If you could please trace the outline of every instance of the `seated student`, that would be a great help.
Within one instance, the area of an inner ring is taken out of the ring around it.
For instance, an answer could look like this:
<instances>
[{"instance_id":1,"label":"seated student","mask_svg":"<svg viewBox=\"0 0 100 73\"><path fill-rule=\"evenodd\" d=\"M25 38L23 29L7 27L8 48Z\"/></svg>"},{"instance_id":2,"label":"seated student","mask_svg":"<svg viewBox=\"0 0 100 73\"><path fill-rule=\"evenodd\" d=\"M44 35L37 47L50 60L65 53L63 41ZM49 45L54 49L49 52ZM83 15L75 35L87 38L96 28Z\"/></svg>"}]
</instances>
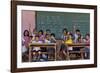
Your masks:
<instances>
[{"instance_id":1,"label":"seated student","mask_svg":"<svg viewBox=\"0 0 100 73\"><path fill-rule=\"evenodd\" d=\"M50 36L51 32L50 29L46 29L46 34L49 34Z\"/></svg>"},{"instance_id":2,"label":"seated student","mask_svg":"<svg viewBox=\"0 0 100 73\"><path fill-rule=\"evenodd\" d=\"M74 34L74 43L78 43L78 38L80 37L80 33L81 34L79 29L76 29L75 33Z\"/></svg>"},{"instance_id":3,"label":"seated student","mask_svg":"<svg viewBox=\"0 0 100 73\"><path fill-rule=\"evenodd\" d=\"M51 35L51 31L49 29L45 29L47 30L43 32L44 39L45 39L47 35Z\"/></svg>"},{"instance_id":4,"label":"seated student","mask_svg":"<svg viewBox=\"0 0 100 73\"><path fill-rule=\"evenodd\" d=\"M82 38L81 33L79 29L76 29L73 35L74 35L73 43L82 43L83 39ZM80 51L82 49L79 47L73 47L73 51ZM80 58L80 53L72 53L76 56L75 60L76 59Z\"/></svg>"},{"instance_id":5,"label":"seated student","mask_svg":"<svg viewBox=\"0 0 100 73\"><path fill-rule=\"evenodd\" d=\"M40 47L33 47L32 51L33 53L33 61L40 61L41 50ZM40 36L36 35L34 41L33 39L32 43L41 43L43 42L39 41L39 37Z\"/></svg>"},{"instance_id":6,"label":"seated student","mask_svg":"<svg viewBox=\"0 0 100 73\"><path fill-rule=\"evenodd\" d=\"M89 59L90 57L90 46L86 46L84 50L85 50L86 54L85 52L85 59ZM86 34L85 39L85 43L90 44L90 34Z\"/></svg>"},{"instance_id":7,"label":"seated student","mask_svg":"<svg viewBox=\"0 0 100 73\"><path fill-rule=\"evenodd\" d=\"M70 33L71 32L68 32L67 37L66 41L65 39L65 44L72 44L73 42L72 37Z\"/></svg>"},{"instance_id":8,"label":"seated student","mask_svg":"<svg viewBox=\"0 0 100 73\"><path fill-rule=\"evenodd\" d=\"M69 31L68 33L67 37L68 36L66 40L65 39L65 44L70 45L68 44L73 44L73 39L72 41L73 37L73 36ZM67 46L67 52L68 50L67 55L67 59L70 59L69 54L70 56L72 55L68 52L73 50L73 47L71 47Z\"/></svg>"},{"instance_id":9,"label":"seated student","mask_svg":"<svg viewBox=\"0 0 100 73\"><path fill-rule=\"evenodd\" d=\"M36 35L37 35L37 31L34 29L32 33L32 40L34 40Z\"/></svg>"},{"instance_id":10,"label":"seated student","mask_svg":"<svg viewBox=\"0 0 100 73\"><path fill-rule=\"evenodd\" d=\"M50 43L50 34L46 34L45 37L43 34L42 38L42 42L45 43ZM48 55L46 54L42 54L41 57L41 61L47 61L48 59ZM46 50L47 47L41 47L41 52L47 52L47 48Z\"/></svg>"},{"instance_id":11,"label":"seated student","mask_svg":"<svg viewBox=\"0 0 100 73\"><path fill-rule=\"evenodd\" d=\"M72 36L70 32L68 32L67 39L65 40L65 44L72 44L73 43ZM68 47L68 50L73 50L73 48L72 47Z\"/></svg>"},{"instance_id":12,"label":"seated student","mask_svg":"<svg viewBox=\"0 0 100 73\"><path fill-rule=\"evenodd\" d=\"M62 40L66 40L67 39L67 35L68 31L65 27L62 32L63 32L62 36L61 37Z\"/></svg>"},{"instance_id":13,"label":"seated student","mask_svg":"<svg viewBox=\"0 0 100 73\"><path fill-rule=\"evenodd\" d=\"M45 41L45 43L51 43L50 38L51 40L50 35L51 34L46 34Z\"/></svg>"},{"instance_id":14,"label":"seated student","mask_svg":"<svg viewBox=\"0 0 100 73\"><path fill-rule=\"evenodd\" d=\"M50 39L51 43L56 43L55 34L53 33L52 32L50 36L51 38Z\"/></svg>"},{"instance_id":15,"label":"seated student","mask_svg":"<svg viewBox=\"0 0 100 73\"><path fill-rule=\"evenodd\" d=\"M74 34L74 38L73 42L76 43L81 43L82 42L82 38L81 33L79 29L76 29L75 33ZM80 48L76 47L72 49L75 51L80 51Z\"/></svg>"},{"instance_id":16,"label":"seated student","mask_svg":"<svg viewBox=\"0 0 100 73\"><path fill-rule=\"evenodd\" d=\"M43 32L44 40L46 37L47 32L45 31Z\"/></svg>"},{"instance_id":17,"label":"seated student","mask_svg":"<svg viewBox=\"0 0 100 73\"><path fill-rule=\"evenodd\" d=\"M49 55L47 56L50 58L53 60L54 60L55 53L54 55L55 51L55 48L48 48L48 50L47 50ZM49 36L48 42L49 41L51 43L56 43L55 34L53 33L52 32Z\"/></svg>"},{"instance_id":18,"label":"seated student","mask_svg":"<svg viewBox=\"0 0 100 73\"><path fill-rule=\"evenodd\" d=\"M51 33L53 34L46 34L44 41L44 42L49 44L50 43L55 43L56 42L55 38L55 34ZM43 51L48 52L50 58L50 54L54 52L54 49L50 48L46 49L45 47L44 49L46 50L42 50L43 52L45 52ZM48 60L48 55L46 54L42 54L42 57L46 60Z\"/></svg>"},{"instance_id":19,"label":"seated student","mask_svg":"<svg viewBox=\"0 0 100 73\"><path fill-rule=\"evenodd\" d=\"M24 62L28 61L28 56L27 58L28 52L29 44L31 40L29 35L29 31L27 30L25 30L23 35L24 35L23 39L22 40L22 61L26 61Z\"/></svg>"},{"instance_id":20,"label":"seated student","mask_svg":"<svg viewBox=\"0 0 100 73\"><path fill-rule=\"evenodd\" d=\"M53 33L49 34L46 34L45 41L45 43L56 43L55 34Z\"/></svg>"},{"instance_id":21,"label":"seated student","mask_svg":"<svg viewBox=\"0 0 100 73\"><path fill-rule=\"evenodd\" d=\"M44 41L44 42L49 44L50 42L51 44L50 39L50 34L46 34ZM48 54L42 54L42 59L43 57L44 61L47 61L48 59ZM42 52L48 52L48 49L45 49L48 47L44 48L43 47Z\"/></svg>"},{"instance_id":22,"label":"seated student","mask_svg":"<svg viewBox=\"0 0 100 73\"><path fill-rule=\"evenodd\" d=\"M39 40L43 42L44 42L44 39L43 30L41 30L38 32L39 38Z\"/></svg>"},{"instance_id":23,"label":"seated student","mask_svg":"<svg viewBox=\"0 0 100 73\"><path fill-rule=\"evenodd\" d=\"M62 60L66 60L66 55L68 47L66 43L65 45L65 41L63 39L62 42L59 52L59 58Z\"/></svg>"},{"instance_id":24,"label":"seated student","mask_svg":"<svg viewBox=\"0 0 100 73\"><path fill-rule=\"evenodd\" d=\"M39 40L43 43L45 43L45 39L46 33L43 32L43 30L41 30L38 32L39 38ZM41 61L45 61L44 58L45 57L47 57L43 54L41 54ZM41 47L41 52L46 52L47 51L45 47Z\"/></svg>"},{"instance_id":25,"label":"seated student","mask_svg":"<svg viewBox=\"0 0 100 73\"><path fill-rule=\"evenodd\" d=\"M61 37L62 40L61 45L59 52L60 58L64 60L65 59L66 59L67 45L66 47L65 40L66 42L68 35L67 37L68 31L65 27L62 32L63 32L62 36Z\"/></svg>"},{"instance_id":26,"label":"seated student","mask_svg":"<svg viewBox=\"0 0 100 73\"><path fill-rule=\"evenodd\" d=\"M81 34L79 34L77 41L77 43L83 43L83 38Z\"/></svg>"},{"instance_id":27,"label":"seated student","mask_svg":"<svg viewBox=\"0 0 100 73\"><path fill-rule=\"evenodd\" d=\"M45 40L47 34L50 34L50 30L48 28L47 30L43 32L43 29L42 32ZM41 30L40 29L40 31L41 31Z\"/></svg>"}]
</instances>

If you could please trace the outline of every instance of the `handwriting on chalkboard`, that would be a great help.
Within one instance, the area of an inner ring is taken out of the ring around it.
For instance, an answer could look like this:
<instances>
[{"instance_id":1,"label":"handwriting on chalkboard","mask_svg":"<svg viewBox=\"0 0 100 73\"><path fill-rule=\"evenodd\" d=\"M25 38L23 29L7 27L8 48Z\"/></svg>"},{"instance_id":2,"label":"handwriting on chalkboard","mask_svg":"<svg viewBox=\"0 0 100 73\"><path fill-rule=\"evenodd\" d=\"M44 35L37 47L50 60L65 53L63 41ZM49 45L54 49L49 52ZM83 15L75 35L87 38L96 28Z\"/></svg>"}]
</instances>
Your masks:
<instances>
[{"instance_id":1,"label":"handwriting on chalkboard","mask_svg":"<svg viewBox=\"0 0 100 73\"><path fill-rule=\"evenodd\" d=\"M37 22L36 26L38 31L42 29L42 30L46 31L44 30L49 29L51 30L51 32L55 33L56 37L57 38L61 38L63 28L67 28L69 32L70 31L73 31L73 27L76 23L77 24L77 28L80 29L80 30L82 34L87 34L85 33L89 32L90 28L89 29L90 25L90 17L89 13L75 13L61 12L53 12L41 11L37 11L36 24Z\"/></svg>"}]
</instances>

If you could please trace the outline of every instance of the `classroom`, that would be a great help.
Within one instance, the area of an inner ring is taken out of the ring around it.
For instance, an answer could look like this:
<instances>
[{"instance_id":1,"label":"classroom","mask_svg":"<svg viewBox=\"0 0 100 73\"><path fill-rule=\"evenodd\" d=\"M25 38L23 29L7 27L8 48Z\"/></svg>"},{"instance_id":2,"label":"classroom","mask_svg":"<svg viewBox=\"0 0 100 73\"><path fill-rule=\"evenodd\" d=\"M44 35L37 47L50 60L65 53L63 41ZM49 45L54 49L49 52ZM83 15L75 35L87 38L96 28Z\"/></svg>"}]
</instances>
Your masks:
<instances>
[{"instance_id":1,"label":"classroom","mask_svg":"<svg viewBox=\"0 0 100 73\"><path fill-rule=\"evenodd\" d=\"M21 24L22 29L21 33L22 37L21 39L22 41L22 50L21 48L22 54L22 62L40 62L57 61L64 61L75 60L79 60L90 59L90 14L88 13L83 13L65 12L60 12L44 11L40 11L26 10L22 10L22 26Z\"/></svg>"}]
</instances>

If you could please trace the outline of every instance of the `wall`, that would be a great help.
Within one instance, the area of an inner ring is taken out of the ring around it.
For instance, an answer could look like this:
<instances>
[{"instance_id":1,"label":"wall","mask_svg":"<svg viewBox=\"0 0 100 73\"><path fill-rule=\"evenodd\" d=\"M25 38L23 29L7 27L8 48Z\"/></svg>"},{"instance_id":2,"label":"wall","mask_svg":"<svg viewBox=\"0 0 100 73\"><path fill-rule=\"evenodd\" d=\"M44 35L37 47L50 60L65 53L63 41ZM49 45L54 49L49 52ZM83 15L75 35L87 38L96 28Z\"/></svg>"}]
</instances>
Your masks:
<instances>
[{"instance_id":1,"label":"wall","mask_svg":"<svg viewBox=\"0 0 100 73\"><path fill-rule=\"evenodd\" d=\"M29 11L25 10L22 10L22 32L23 34L24 30L29 30L29 28L32 33L33 29L35 29L35 12L30 10L31 11L27 10Z\"/></svg>"},{"instance_id":2,"label":"wall","mask_svg":"<svg viewBox=\"0 0 100 73\"><path fill-rule=\"evenodd\" d=\"M10 52L11 54L10 45L11 45L10 42L11 42L10 35L11 34L10 31L11 30L10 23L11 23L10 20L11 16L10 15L10 0L1 0L0 3L0 73L10 73L10 55L11 57ZM100 38L98 38L98 67L96 68L77 69L61 70L50 71L34 72L29 72L32 73L99 73L100 71L100 52L99 54L100 50L100 44L99 46L100 40L99 42ZM47 2L45 1L54 2L69 3L83 4L94 5L98 5L98 32L100 31L100 27L99 23L100 25L100 19L99 21L100 17L100 0L33 0L36 1L43 1ZM100 37L100 33L98 33L98 37ZM28 71L27 73L29 73Z\"/></svg>"}]
</instances>

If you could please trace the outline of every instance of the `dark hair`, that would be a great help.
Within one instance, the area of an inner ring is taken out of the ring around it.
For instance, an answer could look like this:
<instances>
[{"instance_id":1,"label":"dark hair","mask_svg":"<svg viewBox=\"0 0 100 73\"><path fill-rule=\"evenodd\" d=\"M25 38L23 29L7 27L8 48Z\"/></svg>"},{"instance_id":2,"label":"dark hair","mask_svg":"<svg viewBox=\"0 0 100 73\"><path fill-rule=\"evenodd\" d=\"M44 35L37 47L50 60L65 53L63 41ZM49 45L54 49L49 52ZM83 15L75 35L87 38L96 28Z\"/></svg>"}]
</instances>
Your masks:
<instances>
[{"instance_id":1,"label":"dark hair","mask_svg":"<svg viewBox=\"0 0 100 73\"><path fill-rule=\"evenodd\" d=\"M28 30L24 30L24 33L23 32L24 36L30 36L29 35L29 31ZM28 32L28 34L26 35L25 33Z\"/></svg>"},{"instance_id":2,"label":"dark hair","mask_svg":"<svg viewBox=\"0 0 100 73\"><path fill-rule=\"evenodd\" d=\"M63 32L65 31L67 35L68 31L66 27L65 29L64 27Z\"/></svg>"},{"instance_id":3,"label":"dark hair","mask_svg":"<svg viewBox=\"0 0 100 73\"><path fill-rule=\"evenodd\" d=\"M52 34L50 35L55 37L55 34L54 33L50 33Z\"/></svg>"},{"instance_id":4,"label":"dark hair","mask_svg":"<svg viewBox=\"0 0 100 73\"><path fill-rule=\"evenodd\" d=\"M40 30L38 31L42 33L43 36L43 31L44 30Z\"/></svg>"},{"instance_id":5,"label":"dark hair","mask_svg":"<svg viewBox=\"0 0 100 73\"><path fill-rule=\"evenodd\" d=\"M63 31L64 33L64 31L68 32L67 28L64 28Z\"/></svg>"},{"instance_id":6,"label":"dark hair","mask_svg":"<svg viewBox=\"0 0 100 73\"><path fill-rule=\"evenodd\" d=\"M72 38L74 36L73 33L68 34L71 35Z\"/></svg>"},{"instance_id":7,"label":"dark hair","mask_svg":"<svg viewBox=\"0 0 100 73\"><path fill-rule=\"evenodd\" d=\"M46 33L49 34L51 33L50 29L46 29Z\"/></svg>"},{"instance_id":8,"label":"dark hair","mask_svg":"<svg viewBox=\"0 0 100 73\"><path fill-rule=\"evenodd\" d=\"M90 36L89 32L88 34L87 32L86 36Z\"/></svg>"},{"instance_id":9,"label":"dark hair","mask_svg":"<svg viewBox=\"0 0 100 73\"><path fill-rule=\"evenodd\" d=\"M78 29L76 29L76 32L80 32L80 30Z\"/></svg>"}]
</instances>

